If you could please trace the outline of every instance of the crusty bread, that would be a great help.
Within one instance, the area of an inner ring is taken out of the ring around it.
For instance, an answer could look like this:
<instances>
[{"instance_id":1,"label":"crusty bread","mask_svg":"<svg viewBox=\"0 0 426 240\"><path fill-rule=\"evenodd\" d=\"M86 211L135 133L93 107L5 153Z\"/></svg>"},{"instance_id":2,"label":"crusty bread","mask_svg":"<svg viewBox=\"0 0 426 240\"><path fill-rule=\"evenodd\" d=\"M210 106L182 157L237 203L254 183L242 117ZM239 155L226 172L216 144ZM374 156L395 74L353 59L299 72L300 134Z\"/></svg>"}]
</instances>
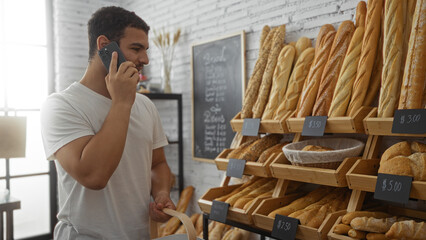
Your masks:
<instances>
[{"instance_id":1,"label":"crusty bread","mask_svg":"<svg viewBox=\"0 0 426 240\"><path fill-rule=\"evenodd\" d=\"M407 54L409 45L409 41L411 33L413 20L414 15L416 6L416 0L406 0L406 8L404 9L403 16L404 21L403 40L403 52L401 68L401 72L400 77L402 83L403 74L405 67Z\"/></svg>"},{"instance_id":2,"label":"crusty bread","mask_svg":"<svg viewBox=\"0 0 426 240\"><path fill-rule=\"evenodd\" d=\"M335 226L333 230L334 233L342 235L347 235L349 230L352 229L349 225L345 224L339 224Z\"/></svg>"},{"instance_id":3,"label":"crusty bread","mask_svg":"<svg viewBox=\"0 0 426 240\"><path fill-rule=\"evenodd\" d=\"M365 27L366 14L367 10L367 9L365 1L360 1L357 6L356 11L355 25L357 28L360 27Z\"/></svg>"},{"instance_id":4,"label":"crusty bread","mask_svg":"<svg viewBox=\"0 0 426 240\"><path fill-rule=\"evenodd\" d=\"M283 146L284 146L289 143L287 142L282 142L284 143L279 143L275 145L274 145L266 150L262 153L261 154L258 159L257 162L262 163L264 163L272 154L279 153L282 151Z\"/></svg>"},{"instance_id":5,"label":"crusty bread","mask_svg":"<svg viewBox=\"0 0 426 240\"><path fill-rule=\"evenodd\" d=\"M318 35L316 42L315 53L315 57L310 69L299 98L296 110L296 117L301 117L310 116L313 108L320 83L322 75L330 53L334 38L336 34L332 25L327 24L322 26Z\"/></svg>"},{"instance_id":6,"label":"crusty bread","mask_svg":"<svg viewBox=\"0 0 426 240\"><path fill-rule=\"evenodd\" d=\"M403 141L395 144L386 149L384 153L382 154L380 163L382 163L392 158L400 155L403 156L408 156L412 154L410 145L407 141Z\"/></svg>"},{"instance_id":7,"label":"crusty bread","mask_svg":"<svg viewBox=\"0 0 426 240\"><path fill-rule=\"evenodd\" d=\"M318 151L316 152L330 151L334 150L334 149L326 147L314 145L308 145L304 147L301 151Z\"/></svg>"},{"instance_id":8,"label":"crusty bread","mask_svg":"<svg viewBox=\"0 0 426 240\"><path fill-rule=\"evenodd\" d=\"M353 219L357 217L367 217L384 218L391 217L391 215L387 213L382 212L364 211L356 211L352 212L349 212L345 214L342 218L342 223L345 224L350 224Z\"/></svg>"},{"instance_id":9,"label":"crusty bread","mask_svg":"<svg viewBox=\"0 0 426 240\"><path fill-rule=\"evenodd\" d=\"M232 150L226 157L227 158L231 158L238 159L238 158L244 149L246 148L256 140L254 139L250 139L252 140L249 140L240 145L238 148Z\"/></svg>"},{"instance_id":10,"label":"crusty bread","mask_svg":"<svg viewBox=\"0 0 426 240\"><path fill-rule=\"evenodd\" d=\"M413 109L424 108L424 102L426 101L424 98L426 90L426 37L426 2L423 0L417 0L416 8L413 19L406 62L404 71L398 108L401 109Z\"/></svg>"},{"instance_id":11,"label":"crusty bread","mask_svg":"<svg viewBox=\"0 0 426 240\"><path fill-rule=\"evenodd\" d=\"M353 116L355 112L360 109L364 101L368 89L364 86L368 86L370 79L375 58L376 58L377 46L379 40L382 8L383 4L383 0L369 0L368 2L366 20L366 26L362 46L361 56L358 64L357 75L353 87L351 99L350 103L348 107L348 116Z\"/></svg>"},{"instance_id":12,"label":"crusty bread","mask_svg":"<svg viewBox=\"0 0 426 240\"><path fill-rule=\"evenodd\" d=\"M261 38L260 39L259 52L259 56L261 53L262 47L271 29L270 26L266 25L262 28Z\"/></svg>"},{"instance_id":13,"label":"crusty bread","mask_svg":"<svg viewBox=\"0 0 426 240\"><path fill-rule=\"evenodd\" d=\"M271 48L266 67L264 73L262 77L262 82L259 91L258 96L252 110L253 114L253 118L261 118L266 105L269 98L269 94L271 89L272 83L272 79L274 71L278 61L278 57L284 45L285 31L285 25L280 25L273 39Z\"/></svg>"},{"instance_id":14,"label":"crusty bread","mask_svg":"<svg viewBox=\"0 0 426 240\"><path fill-rule=\"evenodd\" d=\"M426 153L426 144L414 141L411 144L411 149L413 153L417 152Z\"/></svg>"},{"instance_id":15,"label":"crusty bread","mask_svg":"<svg viewBox=\"0 0 426 240\"><path fill-rule=\"evenodd\" d=\"M289 45L290 45L294 47L296 47L296 41L293 41L288 44Z\"/></svg>"},{"instance_id":16,"label":"crusty bread","mask_svg":"<svg viewBox=\"0 0 426 240\"><path fill-rule=\"evenodd\" d=\"M305 49L312 47L312 44L310 39L306 37L300 37L297 41L295 46L296 50L295 60L294 63L296 62L302 53L303 51L304 53Z\"/></svg>"},{"instance_id":17,"label":"crusty bread","mask_svg":"<svg viewBox=\"0 0 426 240\"><path fill-rule=\"evenodd\" d=\"M384 61L382 73L382 83L380 91L378 110L378 117L392 117L399 99L401 82L400 79L401 68L403 51L402 52L403 40L403 30L404 26L403 15L404 5L407 1L387 1L385 5L384 39L383 52L383 61Z\"/></svg>"},{"instance_id":18,"label":"crusty bread","mask_svg":"<svg viewBox=\"0 0 426 240\"><path fill-rule=\"evenodd\" d=\"M289 80L289 85L286 93L284 98L279 105L274 114L274 120L281 120L285 116L287 112L296 110L298 100L310 68L314 59L315 50L311 47L305 50L300 56L295 65Z\"/></svg>"},{"instance_id":19,"label":"crusty bread","mask_svg":"<svg viewBox=\"0 0 426 240\"><path fill-rule=\"evenodd\" d=\"M368 240L390 240L384 235L386 234L380 233L367 233L366 238Z\"/></svg>"},{"instance_id":20,"label":"crusty bread","mask_svg":"<svg viewBox=\"0 0 426 240\"><path fill-rule=\"evenodd\" d=\"M364 217L357 217L352 220L350 224L353 229L363 231L379 233L385 233L391 228L392 224L396 222L397 221L397 217L384 218Z\"/></svg>"},{"instance_id":21,"label":"crusty bread","mask_svg":"<svg viewBox=\"0 0 426 240\"><path fill-rule=\"evenodd\" d=\"M266 149L279 143L282 138L282 134L270 134L266 136L265 136L260 139L257 140L244 149L243 150L238 157L238 159L243 159L243 160L255 162Z\"/></svg>"},{"instance_id":22,"label":"crusty bread","mask_svg":"<svg viewBox=\"0 0 426 240\"><path fill-rule=\"evenodd\" d=\"M409 176L414 177L414 172L412 171L411 162L410 158L403 156L398 156L393 158L392 158L382 163L381 163L379 168L378 173L391 174L396 175Z\"/></svg>"},{"instance_id":23,"label":"crusty bread","mask_svg":"<svg viewBox=\"0 0 426 240\"><path fill-rule=\"evenodd\" d=\"M412 220L407 220L405 221L400 221L393 224L390 229L386 234L386 238L387 237L391 239L408 239L417 240L426 239L426 226L425 222L416 222ZM419 0L417 1L421 1L423 0Z\"/></svg>"},{"instance_id":24,"label":"crusty bread","mask_svg":"<svg viewBox=\"0 0 426 240\"><path fill-rule=\"evenodd\" d=\"M349 236L355 239L365 239L366 235L366 232L360 231L354 229L350 229L348 232L348 236Z\"/></svg>"},{"instance_id":25,"label":"crusty bread","mask_svg":"<svg viewBox=\"0 0 426 240\"><path fill-rule=\"evenodd\" d=\"M411 160L411 165L414 177L414 181L415 180L423 181L426 180L426 153L415 153L407 157Z\"/></svg>"},{"instance_id":26,"label":"crusty bread","mask_svg":"<svg viewBox=\"0 0 426 240\"><path fill-rule=\"evenodd\" d=\"M328 114L329 117L345 116L350 99L352 91L353 82L355 81L358 63L361 55L362 43L364 32L364 27L360 26L362 27L357 27L353 35L341 69L339 77L337 81L333 96L333 98Z\"/></svg>"},{"instance_id":27,"label":"crusty bread","mask_svg":"<svg viewBox=\"0 0 426 240\"><path fill-rule=\"evenodd\" d=\"M262 118L263 120L268 119L273 119L274 113L278 107L279 103L283 101L286 92L291 71L292 71L292 67L296 52L295 48L291 45L287 45L282 48L278 58L278 62L275 68L272 80L272 85L270 93L268 102L263 113Z\"/></svg>"},{"instance_id":28,"label":"crusty bread","mask_svg":"<svg viewBox=\"0 0 426 240\"><path fill-rule=\"evenodd\" d=\"M241 114L241 119L247 118L251 118L253 115L252 109L257 99L259 88L262 82L262 77L266 67L270 50L272 45L272 40L278 28L273 28L268 34L265 40L263 40L263 44L259 52L259 56L257 60L251 76L249 80L248 85L246 90L242 109Z\"/></svg>"}]
</instances>

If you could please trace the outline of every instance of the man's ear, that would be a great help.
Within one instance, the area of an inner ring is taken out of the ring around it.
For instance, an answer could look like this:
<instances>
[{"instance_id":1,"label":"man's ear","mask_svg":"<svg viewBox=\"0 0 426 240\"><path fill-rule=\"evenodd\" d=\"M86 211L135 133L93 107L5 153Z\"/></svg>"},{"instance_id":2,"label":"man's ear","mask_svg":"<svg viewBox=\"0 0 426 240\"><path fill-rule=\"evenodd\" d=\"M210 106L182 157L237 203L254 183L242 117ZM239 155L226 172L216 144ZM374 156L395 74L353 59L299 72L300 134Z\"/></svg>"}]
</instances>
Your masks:
<instances>
[{"instance_id":1,"label":"man's ear","mask_svg":"<svg viewBox=\"0 0 426 240\"><path fill-rule=\"evenodd\" d=\"M99 50L104 47L110 43L110 40L104 35L100 35L97 39L97 49Z\"/></svg>"}]
</instances>

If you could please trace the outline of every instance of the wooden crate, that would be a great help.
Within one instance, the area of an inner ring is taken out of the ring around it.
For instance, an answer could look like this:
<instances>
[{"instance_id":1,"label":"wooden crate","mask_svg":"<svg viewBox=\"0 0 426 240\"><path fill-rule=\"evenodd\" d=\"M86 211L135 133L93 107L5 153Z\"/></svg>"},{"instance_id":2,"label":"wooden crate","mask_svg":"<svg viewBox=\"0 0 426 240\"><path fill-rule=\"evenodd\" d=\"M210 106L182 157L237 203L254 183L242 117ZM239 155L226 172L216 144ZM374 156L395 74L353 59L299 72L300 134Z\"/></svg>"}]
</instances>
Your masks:
<instances>
[{"instance_id":1,"label":"wooden crate","mask_svg":"<svg viewBox=\"0 0 426 240\"><path fill-rule=\"evenodd\" d=\"M206 213L210 214L214 198L215 199L218 197L223 196L231 192L243 184L238 184L236 185L226 186L213 188L209 189L198 201L199 206L202 211ZM239 208L229 207L227 217L227 219L248 225L253 225L252 213L256 208L259 203L264 199L262 197L256 201L253 201L251 205L249 206L247 210L241 209Z\"/></svg>"},{"instance_id":2,"label":"wooden crate","mask_svg":"<svg viewBox=\"0 0 426 240\"><path fill-rule=\"evenodd\" d=\"M391 136L401 136L422 137L426 137L426 134L405 134L393 133L391 132L393 123L393 117L383 118L378 118L377 115L377 108L373 108L363 121L364 127L366 131L366 133L370 135Z\"/></svg>"},{"instance_id":3,"label":"wooden crate","mask_svg":"<svg viewBox=\"0 0 426 240\"><path fill-rule=\"evenodd\" d=\"M335 117L331 117L327 119L325 130L326 133L365 133L364 127L363 120L368 114L372 108L363 106L353 116ZM287 125L289 132L296 133L302 132L305 118L297 118L293 116L287 119Z\"/></svg>"},{"instance_id":4,"label":"wooden crate","mask_svg":"<svg viewBox=\"0 0 426 240\"><path fill-rule=\"evenodd\" d=\"M347 187L346 174L353 165L360 157L346 158L340 165L336 170L332 169L328 169L312 167L306 167L293 165L288 161L283 153L279 153L270 165L270 167L272 176L276 178L284 178L289 180L298 181L323 185L339 187Z\"/></svg>"},{"instance_id":5,"label":"wooden crate","mask_svg":"<svg viewBox=\"0 0 426 240\"><path fill-rule=\"evenodd\" d=\"M259 129L259 133L287 133L289 132L286 124L286 121L287 117L291 114L287 114L280 120L261 120ZM241 112L239 112L230 122L232 128L234 132L240 132L242 131L244 119L241 119Z\"/></svg>"},{"instance_id":6,"label":"wooden crate","mask_svg":"<svg viewBox=\"0 0 426 240\"><path fill-rule=\"evenodd\" d=\"M383 209L384 212L388 212L392 215L404 216L412 218L423 219L421 220L426 220L426 212L409 209L393 206L388 206ZM333 232L335 226L341 223L343 215L347 213L345 212L344 212L336 219L335 220L327 235L329 240L354 240L354 238L344 235L337 234Z\"/></svg>"},{"instance_id":7,"label":"wooden crate","mask_svg":"<svg viewBox=\"0 0 426 240\"><path fill-rule=\"evenodd\" d=\"M269 231L272 231L273 228L274 218L268 217L269 212L289 204L297 198L282 197L280 198L272 198L264 199L258 206L253 213L253 217L254 225L259 228ZM296 235L296 239L316 240L320 240L327 239L327 234L335 221L339 217L347 211L340 211L328 215L318 229L301 225L299 225Z\"/></svg>"},{"instance_id":8,"label":"wooden crate","mask_svg":"<svg viewBox=\"0 0 426 240\"><path fill-rule=\"evenodd\" d=\"M270 177L272 176L271 171L269 167L272 162L274 159L276 154L272 154L264 163L252 162L248 161L245 166L243 174L247 175L251 175L263 177ZM215 164L216 164L218 170L222 170L226 172L229 161L230 160L224 157L228 154L228 153L232 151L232 149L224 149L217 157L215 160Z\"/></svg>"},{"instance_id":9,"label":"wooden crate","mask_svg":"<svg viewBox=\"0 0 426 240\"><path fill-rule=\"evenodd\" d=\"M377 172L379 167L380 159L359 159L354 165L347 173L347 179L349 188L351 189L369 192L374 192L377 179ZM426 181L413 181L411 190L410 195L411 198L426 200Z\"/></svg>"}]
</instances>

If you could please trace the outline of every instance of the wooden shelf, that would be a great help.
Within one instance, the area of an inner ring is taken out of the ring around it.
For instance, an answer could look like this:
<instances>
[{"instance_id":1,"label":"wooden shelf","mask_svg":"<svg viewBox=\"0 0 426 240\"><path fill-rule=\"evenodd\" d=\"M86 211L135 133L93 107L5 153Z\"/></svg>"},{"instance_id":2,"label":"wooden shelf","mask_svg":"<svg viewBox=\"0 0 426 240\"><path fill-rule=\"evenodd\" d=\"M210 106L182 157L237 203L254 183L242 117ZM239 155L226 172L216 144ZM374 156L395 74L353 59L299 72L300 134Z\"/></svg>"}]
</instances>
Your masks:
<instances>
[{"instance_id":1,"label":"wooden shelf","mask_svg":"<svg viewBox=\"0 0 426 240\"><path fill-rule=\"evenodd\" d=\"M259 133L288 133L289 131L286 124L286 121L287 117L291 114L287 114L282 120L261 120L260 122ZM234 132L241 132L243 128L244 119L241 119L241 112L239 112L230 122L232 128Z\"/></svg>"}]
</instances>

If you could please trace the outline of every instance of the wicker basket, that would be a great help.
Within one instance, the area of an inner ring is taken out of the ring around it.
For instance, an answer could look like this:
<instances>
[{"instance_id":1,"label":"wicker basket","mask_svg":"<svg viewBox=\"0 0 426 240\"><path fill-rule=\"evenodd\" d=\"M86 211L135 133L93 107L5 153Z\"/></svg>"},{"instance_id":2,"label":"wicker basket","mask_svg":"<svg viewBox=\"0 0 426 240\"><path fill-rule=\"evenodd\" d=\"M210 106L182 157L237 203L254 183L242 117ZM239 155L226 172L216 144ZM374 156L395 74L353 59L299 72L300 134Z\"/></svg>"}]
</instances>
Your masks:
<instances>
[{"instance_id":1,"label":"wicker basket","mask_svg":"<svg viewBox=\"0 0 426 240\"><path fill-rule=\"evenodd\" d=\"M309 167L314 167L330 169L336 169L345 158L350 157L354 157L359 156L362 152L364 148L365 144L358 140L347 138L324 138L322 139L312 139L294 143L289 144L283 147L283 151L286 157L293 165ZM331 148L335 150L329 151L320 152L312 151L301 151L306 145L316 145Z\"/></svg>"}]
</instances>

